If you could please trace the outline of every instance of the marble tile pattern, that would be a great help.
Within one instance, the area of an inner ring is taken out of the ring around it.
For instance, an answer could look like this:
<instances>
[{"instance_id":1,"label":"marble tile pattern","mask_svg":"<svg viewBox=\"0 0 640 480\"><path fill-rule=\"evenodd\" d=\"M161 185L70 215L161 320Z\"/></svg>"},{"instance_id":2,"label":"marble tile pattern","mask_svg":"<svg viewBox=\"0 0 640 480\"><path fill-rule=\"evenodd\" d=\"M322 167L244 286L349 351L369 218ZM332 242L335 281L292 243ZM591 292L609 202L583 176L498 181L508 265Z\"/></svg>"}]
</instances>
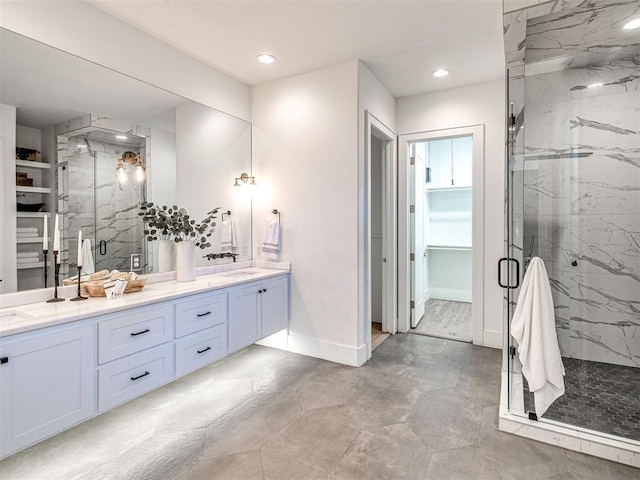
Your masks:
<instances>
[{"instance_id":1,"label":"marble tile pattern","mask_svg":"<svg viewBox=\"0 0 640 480\"><path fill-rule=\"evenodd\" d=\"M390 336L375 351L371 360L360 369L255 345L19 453L0 461L0 479L78 479L277 480L364 479L441 480L550 479L617 480L636 478L640 470L497 431L501 370L501 351L458 342L410 334ZM451 372L448 383L437 383L438 370L445 367Z\"/></svg>"},{"instance_id":2,"label":"marble tile pattern","mask_svg":"<svg viewBox=\"0 0 640 480\"><path fill-rule=\"evenodd\" d=\"M539 256L545 261L552 286L560 346L563 356L636 367L640 366L640 114L640 78L636 61L616 60L609 64L563 70L526 77L526 120L523 174L524 257ZM586 88L595 83L602 83L598 88Z\"/></svg>"}]
</instances>

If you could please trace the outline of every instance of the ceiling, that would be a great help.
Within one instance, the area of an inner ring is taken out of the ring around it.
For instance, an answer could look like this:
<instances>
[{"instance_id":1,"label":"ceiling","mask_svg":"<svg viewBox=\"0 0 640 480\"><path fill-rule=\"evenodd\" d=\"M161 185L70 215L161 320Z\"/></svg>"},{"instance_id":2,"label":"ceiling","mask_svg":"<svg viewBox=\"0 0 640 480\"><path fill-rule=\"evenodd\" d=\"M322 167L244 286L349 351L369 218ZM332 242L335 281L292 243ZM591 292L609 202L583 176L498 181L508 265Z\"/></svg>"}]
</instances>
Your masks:
<instances>
[{"instance_id":1,"label":"ceiling","mask_svg":"<svg viewBox=\"0 0 640 480\"><path fill-rule=\"evenodd\" d=\"M251 86L357 59L362 59L394 96L401 97L504 77L504 52L502 40L502 0L380 0L296 0L282 1L260 0L87 0L92 4L189 55ZM279 61L271 65L259 64L254 57L261 52L273 53ZM436 80L430 73L441 67L451 69L451 76Z\"/></svg>"}]
</instances>

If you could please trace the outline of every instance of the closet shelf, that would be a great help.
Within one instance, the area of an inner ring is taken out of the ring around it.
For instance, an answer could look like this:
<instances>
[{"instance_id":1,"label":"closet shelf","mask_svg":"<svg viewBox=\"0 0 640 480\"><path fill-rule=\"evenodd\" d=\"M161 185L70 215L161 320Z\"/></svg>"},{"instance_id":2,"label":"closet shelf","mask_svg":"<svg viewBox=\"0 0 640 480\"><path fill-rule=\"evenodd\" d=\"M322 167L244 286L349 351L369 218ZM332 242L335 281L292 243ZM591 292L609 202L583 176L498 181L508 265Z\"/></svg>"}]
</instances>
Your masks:
<instances>
[{"instance_id":1,"label":"closet shelf","mask_svg":"<svg viewBox=\"0 0 640 480\"><path fill-rule=\"evenodd\" d=\"M458 187L452 186L454 187L443 187L427 188L427 193L433 193L452 192L456 192L468 190L470 191L473 188L470 186L464 186Z\"/></svg>"},{"instance_id":2,"label":"closet shelf","mask_svg":"<svg viewBox=\"0 0 640 480\"><path fill-rule=\"evenodd\" d=\"M50 169L51 167L52 166L48 163L31 161L23 160L16 160L16 166L28 168L39 169Z\"/></svg>"},{"instance_id":3,"label":"closet shelf","mask_svg":"<svg viewBox=\"0 0 640 480\"><path fill-rule=\"evenodd\" d=\"M472 213L468 211L462 212L429 212L429 218L433 220L471 220L472 216Z\"/></svg>"},{"instance_id":4,"label":"closet shelf","mask_svg":"<svg viewBox=\"0 0 640 480\"><path fill-rule=\"evenodd\" d=\"M427 245L427 249L430 250L446 250L467 251L472 250L472 246L463 246L443 245Z\"/></svg>"}]
</instances>

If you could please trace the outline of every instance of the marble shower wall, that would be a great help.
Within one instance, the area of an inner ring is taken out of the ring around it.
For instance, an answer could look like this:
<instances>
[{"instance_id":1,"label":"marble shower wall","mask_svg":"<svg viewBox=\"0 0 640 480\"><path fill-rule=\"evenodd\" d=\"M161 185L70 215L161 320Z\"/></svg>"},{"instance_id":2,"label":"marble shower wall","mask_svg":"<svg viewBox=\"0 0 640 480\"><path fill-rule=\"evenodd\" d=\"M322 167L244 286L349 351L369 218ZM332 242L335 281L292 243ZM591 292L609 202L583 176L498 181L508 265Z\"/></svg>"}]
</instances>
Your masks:
<instances>
[{"instance_id":1,"label":"marble shower wall","mask_svg":"<svg viewBox=\"0 0 640 480\"><path fill-rule=\"evenodd\" d=\"M583 68L574 68L526 77L526 94L524 184L524 257L539 256L545 261L552 286L560 345L563 356L640 367L640 93L639 57ZM595 83L603 83L600 87L586 88Z\"/></svg>"},{"instance_id":2,"label":"marble shower wall","mask_svg":"<svg viewBox=\"0 0 640 480\"><path fill-rule=\"evenodd\" d=\"M67 231L69 235L68 241L71 264L75 264L75 254L77 246L77 233L81 228L84 238L91 238L96 271L103 269L130 271L130 254L137 253L142 254L144 268L146 272L146 256L142 222L137 214L139 204L145 197L145 187L133 181L134 167L126 167L129 179L124 185L117 182L116 173L117 160L127 149L141 154L144 159L144 138L141 146L112 144L98 139L80 136L68 138L69 147L66 159L67 195ZM100 241L106 241L106 255L101 255L99 245Z\"/></svg>"}]
</instances>

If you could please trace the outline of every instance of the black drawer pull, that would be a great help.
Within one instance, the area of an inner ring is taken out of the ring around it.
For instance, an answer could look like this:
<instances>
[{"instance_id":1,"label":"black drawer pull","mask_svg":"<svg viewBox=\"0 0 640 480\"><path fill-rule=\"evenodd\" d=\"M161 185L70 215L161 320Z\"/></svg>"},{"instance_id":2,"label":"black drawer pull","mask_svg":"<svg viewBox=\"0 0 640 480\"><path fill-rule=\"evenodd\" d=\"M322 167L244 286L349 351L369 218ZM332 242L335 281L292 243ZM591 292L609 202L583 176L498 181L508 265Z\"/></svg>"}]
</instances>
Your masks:
<instances>
[{"instance_id":1,"label":"black drawer pull","mask_svg":"<svg viewBox=\"0 0 640 480\"><path fill-rule=\"evenodd\" d=\"M135 381L139 379L148 375L150 375L150 372L146 371L145 372L145 373L135 377L131 377L129 378L133 381Z\"/></svg>"},{"instance_id":2,"label":"black drawer pull","mask_svg":"<svg viewBox=\"0 0 640 480\"><path fill-rule=\"evenodd\" d=\"M206 347L206 348L202 350L198 350L197 353L200 354L205 352L211 350L211 347Z\"/></svg>"},{"instance_id":3,"label":"black drawer pull","mask_svg":"<svg viewBox=\"0 0 640 480\"><path fill-rule=\"evenodd\" d=\"M263 293L266 292L267 292L267 290L265 287L262 291Z\"/></svg>"},{"instance_id":4,"label":"black drawer pull","mask_svg":"<svg viewBox=\"0 0 640 480\"><path fill-rule=\"evenodd\" d=\"M263 293L263 290L262 289L257 291L259 292L257 293L261 293L259 294Z\"/></svg>"},{"instance_id":5,"label":"black drawer pull","mask_svg":"<svg viewBox=\"0 0 640 480\"><path fill-rule=\"evenodd\" d=\"M134 333L130 333L131 336L135 336L150 332L149 328L144 330L139 332Z\"/></svg>"},{"instance_id":6,"label":"black drawer pull","mask_svg":"<svg viewBox=\"0 0 640 480\"><path fill-rule=\"evenodd\" d=\"M197 314L197 317L201 317L209 315L213 312L210 311L208 311L206 312L201 314Z\"/></svg>"},{"instance_id":7,"label":"black drawer pull","mask_svg":"<svg viewBox=\"0 0 640 480\"><path fill-rule=\"evenodd\" d=\"M9 360L8 357L3 357L1 358L0 359L0 364L4 364L8 363Z\"/></svg>"}]
</instances>

